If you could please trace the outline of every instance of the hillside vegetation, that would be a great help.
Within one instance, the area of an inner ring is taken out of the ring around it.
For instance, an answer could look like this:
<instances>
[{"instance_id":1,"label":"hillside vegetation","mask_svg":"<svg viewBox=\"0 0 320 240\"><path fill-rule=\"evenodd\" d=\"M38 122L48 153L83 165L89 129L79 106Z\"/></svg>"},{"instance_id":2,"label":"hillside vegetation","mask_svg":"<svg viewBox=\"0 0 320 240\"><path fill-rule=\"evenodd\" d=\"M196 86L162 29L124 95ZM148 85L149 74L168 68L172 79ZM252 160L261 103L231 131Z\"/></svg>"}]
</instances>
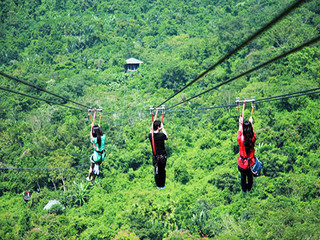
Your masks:
<instances>
[{"instance_id":1,"label":"hillside vegetation","mask_svg":"<svg viewBox=\"0 0 320 240\"><path fill-rule=\"evenodd\" d=\"M256 155L263 163L263 175L254 179L253 191L245 196L241 191L237 161L239 153L237 138L238 124L238 110L234 107L203 109L204 107L234 104L237 96L241 99L258 99L320 87L320 44L316 43L210 92L166 111L164 122L169 138L166 146L168 154L166 189L158 190L154 184L150 142L147 138L151 123L149 105L157 106L207 69L294 2L290 0L184 0L2 0L0 4L0 71L92 108L103 108L101 126L107 136L106 148L107 156L101 167L102 172L93 185L86 180L89 168L89 158L93 150L89 139L90 121L85 108L71 103L64 104L85 110L80 111L11 93L1 90L0 111L0 239L200 239L320 239L320 152L319 148L320 130L320 95L316 94L256 104L253 113L253 125L257 136ZM168 107L185 100L306 42L320 34L320 6L318 0L310 0L302 5L220 65L166 103ZM63 104L63 100L0 75L0 87L6 88ZM124 73L125 60L132 57L144 61L136 73ZM22 198L22 191L33 190L32 201L25 203ZM49 200L58 200L62 203L48 210L42 210ZM247 104L245 118L249 117L252 108Z\"/></svg>"}]
</instances>

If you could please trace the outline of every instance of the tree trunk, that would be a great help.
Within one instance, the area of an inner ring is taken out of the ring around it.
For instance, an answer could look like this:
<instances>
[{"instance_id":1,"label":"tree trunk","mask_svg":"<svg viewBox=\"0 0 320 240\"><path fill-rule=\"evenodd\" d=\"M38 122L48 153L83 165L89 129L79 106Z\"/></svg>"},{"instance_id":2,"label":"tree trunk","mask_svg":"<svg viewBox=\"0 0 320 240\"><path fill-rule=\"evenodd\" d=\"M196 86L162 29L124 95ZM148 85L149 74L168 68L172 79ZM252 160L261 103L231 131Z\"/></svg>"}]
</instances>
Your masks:
<instances>
[{"instance_id":1,"label":"tree trunk","mask_svg":"<svg viewBox=\"0 0 320 240\"><path fill-rule=\"evenodd\" d=\"M61 179L63 184L63 190L66 191L65 183L62 175Z\"/></svg>"},{"instance_id":2,"label":"tree trunk","mask_svg":"<svg viewBox=\"0 0 320 240\"><path fill-rule=\"evenodd\" d=\"M40 188L39 179L37 179L37 182L36 182L40 193Z\"/></svg>"},{"instance_id":3,"label":"tree trunk","mask_svg":"<svg viewBox=\"0 0 320 240\"><path fill-rule=\"evenodd\" d=\"M57 190L57 188L55 183L53 179L52 181L52 182L54 186L56 192Z\"/></svg>"}]
</instances>

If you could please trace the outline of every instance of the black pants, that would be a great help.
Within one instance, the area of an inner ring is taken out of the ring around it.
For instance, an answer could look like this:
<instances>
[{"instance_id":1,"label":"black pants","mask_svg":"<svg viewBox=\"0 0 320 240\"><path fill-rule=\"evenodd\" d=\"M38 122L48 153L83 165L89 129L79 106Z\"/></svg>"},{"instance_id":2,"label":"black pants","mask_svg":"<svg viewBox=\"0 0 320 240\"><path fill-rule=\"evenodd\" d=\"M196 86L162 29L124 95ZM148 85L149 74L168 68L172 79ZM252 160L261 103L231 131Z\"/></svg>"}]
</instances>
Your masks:
<instances>
[{"instance_id":1,"label":"black pants","mask_svg":"<svg viewBox=\"0 0 320 240\"><path fill-rule=\"evenodd\" d=\"M165 168L166 166L167 156L165 155L153 155L152 160L153 158L154 174L155 180L157 187L164 187L165 185L166 176L166 172Z\"/></svg>"},{"instance_id":2,"label":"black pants","mask_svg":"<svg viewBox=\"0 0 320 240\"><path fill-rule=\"evenodd\" d=\"M241 187L243 192L250 191L252 187L253 183L253 177L252 173L250 169L246 169L240 168L238 165L238 170L240 171L241 175Z\"/></svg>"}]
</instances>

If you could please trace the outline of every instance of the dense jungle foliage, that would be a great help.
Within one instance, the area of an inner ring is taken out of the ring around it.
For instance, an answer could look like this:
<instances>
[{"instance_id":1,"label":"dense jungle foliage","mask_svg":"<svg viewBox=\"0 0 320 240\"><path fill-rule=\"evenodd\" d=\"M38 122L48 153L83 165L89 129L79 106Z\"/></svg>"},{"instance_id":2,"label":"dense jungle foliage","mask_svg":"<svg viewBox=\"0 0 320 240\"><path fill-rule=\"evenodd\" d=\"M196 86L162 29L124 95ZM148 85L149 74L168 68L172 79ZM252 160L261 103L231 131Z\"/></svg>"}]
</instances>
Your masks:
<instances>
[{"instance_id":1,"label":"dense jungle foliage","mask_svg":"<svg viewBox=\"0 0 320 240\"><path fill-rule=\"evenodd\" d=\"M244 195L241 191L237 161L239 153L237 138L238 130L238 111L235 107L189 111L167 111L164 122L169 139L166 145L168 155L166 188L158 191L154 182L150 143L147 137L152 122L148 110L150 105L156 106L204 71L289 6L294 0L184 0L2 0L0 4L0 71L19 78L87 106L104 108L101 125L107 136L107 157L101 167L102 172L93 185L86 181L89 168L89 158L93 151L89 140L90 122L87 113L40 101L1 90L0 111L0 226L0 239L200 239L320 239L320 152L319 148L320 130L320 99L319 94L255 104L253 125L257 136L256 155L264 164L262 176L255 179L252 192ZM166 103L167 107L193 96L303 43L320 34L320 5L318 0L307 1L232 57ZM316 43L235 81L172 109L191 109L235 103L236 96L248 100L252 95L257 99L320 87L320 44ZM61 99L1 76L0 86L60 103ZM144 61L137 72L124 73L125 60L132 57ZM21 194L27 190L33 191L32 200L25 204ZM58 200L62 203L48 210L42 209L51 200ZM249 117L251 108L248 104L244 118ZM65 105L83 108L71 103Z\"/></svg>"}]
</instances>

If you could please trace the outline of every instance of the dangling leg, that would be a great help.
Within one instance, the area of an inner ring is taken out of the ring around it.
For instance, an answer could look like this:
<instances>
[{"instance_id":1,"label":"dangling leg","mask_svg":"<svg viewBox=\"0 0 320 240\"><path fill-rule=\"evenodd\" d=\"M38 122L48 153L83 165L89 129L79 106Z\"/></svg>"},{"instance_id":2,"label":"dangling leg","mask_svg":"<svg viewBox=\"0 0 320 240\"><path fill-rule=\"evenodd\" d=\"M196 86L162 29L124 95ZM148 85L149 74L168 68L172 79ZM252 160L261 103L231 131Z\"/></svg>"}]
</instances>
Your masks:
<instances>
[{"instance_id":1,"label":"dangling leg","mask_svg":"<svg viewBox=\"0 0 320 240\"><path fill-rule=\"evenodd\" d=\"M91 163L90 166L88 177L85 179L88 181L92 181L91 178L93 170L93 165L95 164Z\"/></svg>"},{"instance_id":2,"label":"dangling leg","mask_svg":"<svg viewBox=\"0 0 320 240\"><path fill-rule=\"evenodd\" d=\"M93 183L94 182L97 175L95 174L93 174L93 177L91 181ZM101 161L96 163L94 163L99 165L100 168L100 164L103 162ZM93 165L94 165L95 164L93 164Z\"/></svg>"},{"instance_id":3,"label":"dangling leg","mask_svg":"<svg viewBox=\"0 0 320 240\"><path fill-rule=\"evenodd\" d=\"M91 156L90 159L90 167L89 171L88 176L86 179L87 181L91 181L91 178L93 170L94 165L92 157L94 156Z\"/></svg>"},{"instance_id":4,"label":"dangling leg","mask_svg":"<svg viewBox=\"0 0 320 240\"><path fill-rule=\"evenodd\" d=\"M246 182L246 175L244 169L241 169L238 165L238 169L241 174L240 176L241 180L241 187L243 192L246 193L247 189Z\"/></svg>"},{"instance_id":5,"label":"dangling leg","mask_svg":"<svg viewBox=\"0 0 320 240\"><path fill-rule=\"evenodd\" d=\"M159 170L160 170L157 162L155 165L154 163L154 176L155 182L157 186L157 187L161 187L160 184L161 186L160 181L160 177Z\"/></svg>"},{"instance_id":6,"label":"dangling leg","mask_svg":"<svg viewBox=\"0 0 320 240\"><path fill-rule=\"evenodd\" d=\"M159 186L160 188L159 173L159 163L157 157L153 155L153 160L154 172L154 176L155 182L158 188Z\"/></svg>"},{"instance_id":7,"label":"dangling leg","mask_svg":"<svg viewBox=\"0 0 320 240\"><path fill-rule=\"evenodd\" d=\"M250 172L249 172L247 176L248 178L247 190L250 192L252 188L253 182L253 176L251 172ZM250 171L250 168L249 170Z\"/></svg>"},{"instance_id":8,"label":"dangling leg","mask_svg":"<svg viewBox=\"0 0 320 240\"><path fill-rule=\"evenodd\" d=\"M247 189L246 179L246 175L245 174L241 174L241 187L243 192L246 193Z\"/></svg>"},{"instance_id":9,"label":"dangling leg","mask_svg":"<svg viewBox=\"0 0 320 240\"><path fill-rule=\"evenodd\" d=\"M166 156L162 156L160 160L158 165L159 167L159 183L158 187L163 188L165 187L166 175L166 169L165 171L166 163Z\"/></svg>"}]
</instances>

